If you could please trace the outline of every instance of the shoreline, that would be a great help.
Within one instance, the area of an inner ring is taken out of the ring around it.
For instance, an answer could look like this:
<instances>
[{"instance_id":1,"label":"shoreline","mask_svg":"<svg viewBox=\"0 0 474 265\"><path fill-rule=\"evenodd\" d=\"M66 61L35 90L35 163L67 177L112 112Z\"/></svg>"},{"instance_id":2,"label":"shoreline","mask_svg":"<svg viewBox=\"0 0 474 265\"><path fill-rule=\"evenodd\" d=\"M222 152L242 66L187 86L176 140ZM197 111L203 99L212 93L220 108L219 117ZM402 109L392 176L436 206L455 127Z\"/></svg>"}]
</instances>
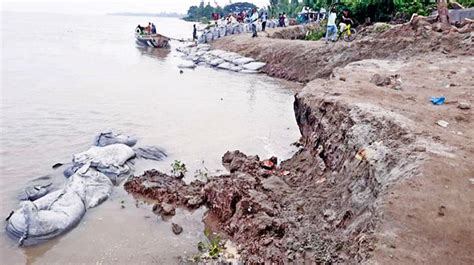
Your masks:
<instances>
[{"instance_id":1,"label":"shoreline","mask_svg":"<svg viewBox=\"0 0 474 265\"><path fill-rule=\"evenodd\" d=\"M194 182L188 185L154 170L133 179L124 186L128 192L179 207L192 208L207 206L215 227L238 245L243 261L252 263L275 262L318 262L423 263L473 263L474 257L468 251L474 247L473 233L474 211L470 205L474 201L470 179L474 173L474 166L468 160L474 156L472 109L457 107L464 103L470 106L474 100L472 33L440 33L426 24L415 21L383 32L365 32L361 39L351 43L326 43L271 38L277 30L271 30L266 37L251 39L249 34L226 37L212 42L211 47L251 57L266 63L263 72L271 76L307 84L295 97L295 115L302 134L301 149L291 158L278 165L235 151L224 154L223 163L231 173L214 177L207 183ZM429 96L445 95L450 103L440 106L430 105ZM449 121L448 129L435 125L439 119ZM142 185L146 181L160 184L153 188Z\"/></svg>"}]
</instances>

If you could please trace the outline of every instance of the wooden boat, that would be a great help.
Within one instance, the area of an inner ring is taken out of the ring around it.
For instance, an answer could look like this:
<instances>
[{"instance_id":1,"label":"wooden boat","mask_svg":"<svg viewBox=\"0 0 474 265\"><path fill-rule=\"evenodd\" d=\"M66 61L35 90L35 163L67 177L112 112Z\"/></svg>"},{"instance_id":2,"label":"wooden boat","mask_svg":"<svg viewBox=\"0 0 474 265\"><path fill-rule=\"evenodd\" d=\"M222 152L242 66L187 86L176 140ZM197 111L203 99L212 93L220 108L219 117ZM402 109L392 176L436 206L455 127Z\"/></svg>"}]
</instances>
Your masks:
<instances>
[{"instance_id":1,"label":"wooden boat","mask_svg":"<svg viewBox=\"0 0 474 265\"><path fill-rule=\"evenodd\" d=\"M135 33L136 41L137 44L141 46L157 48L168 48L170 47L169 42L170 42L170 38L164 36L159 34L143 34Z\"/></svg>"}]
</instances>

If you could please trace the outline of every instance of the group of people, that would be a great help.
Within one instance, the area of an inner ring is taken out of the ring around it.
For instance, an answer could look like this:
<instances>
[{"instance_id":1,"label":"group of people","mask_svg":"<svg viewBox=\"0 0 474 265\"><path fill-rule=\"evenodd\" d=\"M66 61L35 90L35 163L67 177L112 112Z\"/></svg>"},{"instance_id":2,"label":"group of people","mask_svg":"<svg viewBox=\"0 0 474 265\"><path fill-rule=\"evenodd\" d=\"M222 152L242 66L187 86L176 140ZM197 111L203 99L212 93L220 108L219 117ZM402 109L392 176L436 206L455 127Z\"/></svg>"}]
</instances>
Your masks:
<instances>
[{"instance_id":1,"label":"group of people","mask_svg":"<svg viewBox=\"0 0 474 265\"><path fill-rule=\"evenodd\" d=\"M148 34L148 35L152 34L156 34L157 33L155 24L150 22L148 22L148 26L144 27L139 24L136 29L136 33L140 34L140 35L144 34Z\"/></svg>"},{"instance_id":2,"label":"group of people","mask_svg":"<svg viewBox=\"0 0 474 265\"><path fill-rule=\"evenodd\" d=\"M338 31L336 23L337 16L336 9L334 6L330 11L328 17L327 30L325 39L327 43L329 41L327 40L336 41ZM345 9L342 13L342 16L340 24L340 29L339 29L341 33L345 31L348 25L353 26L354 24L353 20L350 17L350 15L349 10Z\"/></svg>"},{"instance_id":3,"label":"group of people","mask_svg":"<svg viewBox=\"0 0 474 265\"><path fill-rule=\"evenodd\" d=\"M228 14L223 20L226 24L243 23L251 23L252 37L257 37L257 25L260 21L262 30L265 31L268 18L268 15L266 11L259 13L255 7L254 9L249 12L243 11L237 14ZM329 40L335 41L337 36L338 30L336 23L337 15L335 6L330 11L327 17L328 19L326 35L326 42ZM349 24L351 27L354 23L350 16L349 10L346 9L342 11L342 15L339 32L344 32ZM308 8L303 10L301 14L305 16L305 22L314 21L314 19L319 20L321 13L314 12ZM288 21L286 13L280 13L278 16L278 27L284 27L288 25ZM221 18L219 13L213 13L212 18L217 26L217 21L222 19ZM196 25L193 25L193 40L197 40L197 30ZM149 22L149 26L145 28L145 32L151 28L151 31L156 31L153 24ZM324 9L323 18L327 15Z\"/></svg>"},{"instance_id":4,"label":"group of people","mask_svg":"<svg viewBox=\"0 0 474 265\"><path fill-rule=\"evenodd\" d=\"M287 18L286 13L280 13L278 16L279 19L278 20L279 24L278 22L279 27L285 27L287 24L286 19L287 21Z\"/></svg>"}]
</instances>

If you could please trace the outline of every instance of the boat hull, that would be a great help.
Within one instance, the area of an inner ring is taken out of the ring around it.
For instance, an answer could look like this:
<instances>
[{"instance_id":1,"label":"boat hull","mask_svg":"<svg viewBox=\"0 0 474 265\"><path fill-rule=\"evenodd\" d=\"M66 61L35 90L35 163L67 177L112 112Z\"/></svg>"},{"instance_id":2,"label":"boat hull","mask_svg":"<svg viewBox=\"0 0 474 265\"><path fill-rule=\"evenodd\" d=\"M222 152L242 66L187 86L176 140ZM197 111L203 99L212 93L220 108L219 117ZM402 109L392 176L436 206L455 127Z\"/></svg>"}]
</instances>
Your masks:
<instances>
[{"instance_id":1,"label":"boat hull","mask_svg":"<svg viewBox=\"0 0 474 265\"><path fill-rule=\"evenodd\" d=\"M169 43L170 39L161 35L157 34L153 34L155 35L136 35L136 41L137 45L144 46L144 47L161 48L170 48Z\"/></svg>"}]
</instances>

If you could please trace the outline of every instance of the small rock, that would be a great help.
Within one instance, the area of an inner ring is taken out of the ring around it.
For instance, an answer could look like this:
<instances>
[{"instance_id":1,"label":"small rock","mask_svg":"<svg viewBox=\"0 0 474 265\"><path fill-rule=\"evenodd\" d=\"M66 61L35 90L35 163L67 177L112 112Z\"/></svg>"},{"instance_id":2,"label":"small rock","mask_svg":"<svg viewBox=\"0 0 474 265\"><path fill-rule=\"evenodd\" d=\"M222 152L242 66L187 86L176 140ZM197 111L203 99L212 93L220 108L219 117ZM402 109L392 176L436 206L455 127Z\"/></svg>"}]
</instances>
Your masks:
<instances>
[{"instance_id":1,"label":"small rock","mask_svg":"<svg viewBox=\"0 0 474 265\"><path fill-rule=\"evenodd\" d=\"M275 165L272 161L268 160L263 160L261 163L261 167L265 169L271 170L274 169Z\"/></svg>"},{"instance_id":2,"label":"small rock","mask_svg":"<svg viewBox=\"0 0 474 265\"><path fill-rule=\"evenodd\" d=\"M471 108L470 104L467 102L460 102L458 106L458 108L463 110L467 110Z\"/></svg>"},{"instance_id":3,"label":"small rock","mask_svg":"<svg viewBox=\"0 0 474 265\"><path fill-rule=\"evenodd\" d=\"M469 180L472 186L473 184L474 186L474 178L470 178Z\"/></svg>"},{"instance_id":4,"label":"small rock","mask_svg":"<svg viewBox=\"0 0 474 265\"><path fill-rule=\"evenodd\" d=\"M55 169L60 167L64 164L60 163L57 163L53 165L52 168Z\"/></svg>"},{"instance_id":5,"label":"small rock","mask_svg":"<svg viewBox=\"0 0 474 265\"><path fill-rule=\"evenodd\" d=\"M414 148L414 151L417 152L426 152L426 147L420 146L418 146Z\"/></svg>"},{"instance_id":6,"label":"small rock","mask_svg":"<svg viewBox=\"0 0 474 265\"><path fill-rule=\"evenodd\" d=\"M262 240L262 245L264 246L266 246L270 245L273 241L273 239L271 238L266 238Z\"/></svg>"},{"instance_id":7,"label":"small rock","mask_svg":"<svg viewBox=\"0 0 474 265\"><path fill-rule=\"evenodd\" d=\"M346 78L344 77L340 77L339 80L345 82L346 80Z\"/></svg>"},{"instance_id":8,"label":"small rock","mask_svg":"<svg viewBox=\"0 0 474 265\"><path fill-rule=\"evenodd\" d=\"M175 215L175 209L172 205L165 203L160 204L155 204L152 209L155 214L158 214L164 216L171 216Z\"/></svg>"},{"instance_id":9,"label":"small rock","mask_svg":"<svg viewBox=\"0 0 474 265\"><path fill-rule=\"evenodd\" d=\"M443 120L439 120L435 123L438 125L444 128L446 128L449 124L449 123Z\"/></svg>"},{"instance_id":10,"label":"small rock","mask_svg":"<svg viewBox=\"0 0 474 265\"><path fill-rule=\"evenodd\" d=\"M180 70L180 74L183 74L184 73L183 70Z\"/></svg>"},{"instance_id":11,"label":"small rock","mask_svg":"<svg viewBox=\"0 0 474 265\"><path fill-rule=\"evenodd\" d=\"M445 206L441 205L439 208L438 212L438 216L445 216L446 208Z\"/></svg>"},{"instance_id":12,"label":"small rock","mask_svg":"<svg viewBox=\"0 0 474 265\"><path fill-rule=\"evenodd\" d=\"M182 233L183 229L181 226L175 223L172 223L172 230L175 235L178 235Z\"/></svg>"},{"instance_id":13,"label":"small rock","mask_svg":"<svg viewBox=\"0 0 474 265\"><path fill-rule=\"evenodd\" d=\"M187 202L187 205L190 207L198 207L203 203L203 199L201 197L197 196L192 196L194 197L189 198Z\"/></svg>"},{"instance_id":14,"label":"small rock","mask_svg":"<svg viewBox=\"0 0 474 265\"><path fill-rule=\"evenodd\" d=\"M370 82L378 86L383 86L390 85L391 83L391 79L388 77L384 77L378 74L374 74L371 79Z\"/></svg>"}]
</instances>

